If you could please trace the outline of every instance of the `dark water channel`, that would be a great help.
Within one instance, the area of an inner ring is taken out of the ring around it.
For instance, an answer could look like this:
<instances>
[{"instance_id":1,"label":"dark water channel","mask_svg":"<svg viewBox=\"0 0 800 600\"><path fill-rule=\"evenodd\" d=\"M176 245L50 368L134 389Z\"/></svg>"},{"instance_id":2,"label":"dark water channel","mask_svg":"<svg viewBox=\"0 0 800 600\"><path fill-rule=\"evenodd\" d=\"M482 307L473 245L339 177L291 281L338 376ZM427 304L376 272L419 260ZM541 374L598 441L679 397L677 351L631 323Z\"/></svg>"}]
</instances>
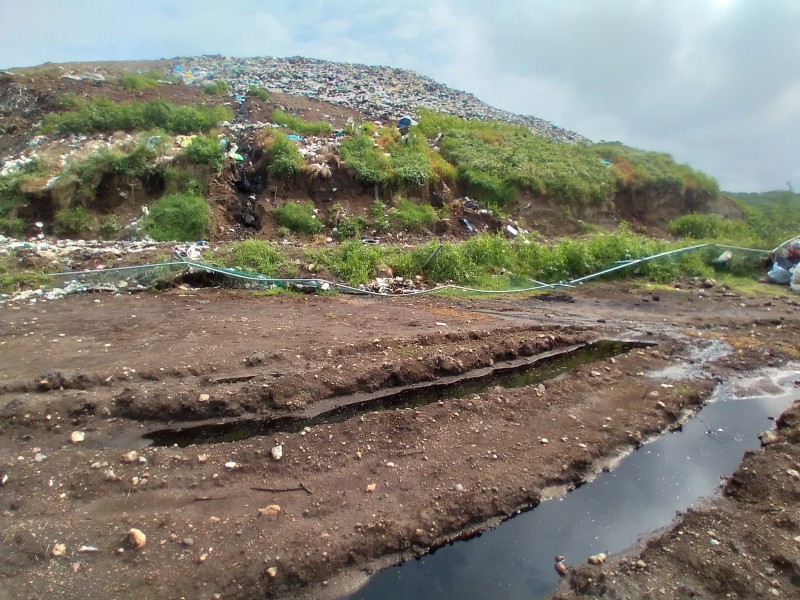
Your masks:
<instances>
[{"instance_id":1,"label":"dark water channel","mask_svg":"<svg viewBox=\"0 0 800 600\"><path fill-rule=\"evenodd\" d=\"M745 450L759 446L756 434L773 426L768 417L777 417L800 393L790 382L798 376L794 373L775 380L785 392L780 395L765 397L733 398L725 386L717 390L717 400L705 406L678 431L664 435L622 459L618 466L557 500L546 501L533 510L514 517L476 538L451 544L423 557L380 572L349 598L362 600L423 599L485 599L500 600L541 598L553 593L558 577L554 569L554 555L565 555L567 565L585 562L588 556L599 552L616 553L631 547L641 536L668 525L676 514L717 490L721 477L730 475L740 463Z\"/></svg>"},{"instance_id":2,"label":"dark water channel","mask_svg":"<svg viewBox=\"0 0 800 600\"><path fill-rule=\"evenodd\" d=\"M455 382L440 382L417 384L394 390L386 390L370 395L361 394L360 398L341 406L310 416L291 416L266 419L250 419L157 430L144 435L156 446L189 445L239 441L256 436L270 435L276 432L297 432L305 428L329 423L340 422L374 411L423 406L438 401L455 399L483 392L492 387L518 388L533 385L552 379L581 365L613 357L636 348L652 346L652 343L612 340L600 340L569 350L555 351L548 356L516 361L518 364L487 369L485 374L465 377Z\"/></svg>"}]
</instances>

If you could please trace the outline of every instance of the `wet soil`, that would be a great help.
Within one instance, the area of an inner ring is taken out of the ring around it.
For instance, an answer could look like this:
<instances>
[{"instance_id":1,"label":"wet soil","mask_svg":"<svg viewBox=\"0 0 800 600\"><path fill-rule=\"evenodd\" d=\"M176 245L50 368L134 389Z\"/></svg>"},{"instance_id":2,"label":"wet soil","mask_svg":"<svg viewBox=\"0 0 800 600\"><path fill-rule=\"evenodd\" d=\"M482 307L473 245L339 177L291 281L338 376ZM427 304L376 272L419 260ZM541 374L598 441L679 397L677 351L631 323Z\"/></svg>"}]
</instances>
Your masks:
<instances>
[{"instance_id":1,"label":"wet soil","mask_svg":"<svg viewBox=\"0 0 800 600\"><path fill-rule=\"evenodd\" d=\"M0 321L0 598L251 598L284 596L339 597L353 590L375 569L480 531L587 478L614 457L667 428L707 399L716 382L798 359L798 302L789 296L748 296L684 282L683 289L640 290L620 283L600 283L563 293L485 300L438 297L261 296L225 290L172 290L156 294L71 296L58 301L5 307ZM689 587L701 597L746 596L750 589L789 598L800 592L797 570L798 482L791 474L800 451L792 413L787 413L780 443L747 459L722 500L684 516L677 529L647 544L642 558L647 568L629 568L639 557L629 555L618 564L572 573L559 593L611 597L683 597L676 574L694 568ZM227 420L293 416L333 406L354 394L432 382L598 339L623 339L657 344L584 365L543 383L519 388L495 387L457 399L443 399L427 405L372 412L302 430L194 446L148 446L147 431ZM146 535L146 545L135 549L127 533L134 527ZM704 532L712 526L722 546L707 547ZM757 568L769 579L757 589ZM70 442L73 432L84 433L84 441Z\"/></svg>"}]
</instances>

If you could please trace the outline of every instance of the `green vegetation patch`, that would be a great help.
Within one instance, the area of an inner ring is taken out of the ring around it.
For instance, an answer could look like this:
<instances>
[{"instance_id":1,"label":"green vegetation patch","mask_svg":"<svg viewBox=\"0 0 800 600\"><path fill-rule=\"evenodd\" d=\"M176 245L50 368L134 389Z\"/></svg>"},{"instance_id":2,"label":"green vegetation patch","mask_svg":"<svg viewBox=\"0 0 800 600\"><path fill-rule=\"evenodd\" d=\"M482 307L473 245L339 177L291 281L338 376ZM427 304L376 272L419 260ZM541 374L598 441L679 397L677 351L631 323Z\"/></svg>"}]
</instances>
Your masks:
<instances>
[{"instance_id":1,"label":"green vegetation patch","mask_svg":"<svg viewBox=\"0 0 800 600\"><path fill-rule=\"evenodd\" d=\"M270 177L274 177L280 179L288 179L294 176L304 164L303 158L296 144L281 133L276 133L272 142L267 149L267 171Z\"/></svg>"},{"instance_id":2,"label":"green vegetation patch","mask_svg":"<svg viewBox=\"0 0 800 600\"><path fill-rule=\"evenodd\" d=\"M258 86L253 85L248 88L248 94L257 98L265 102L270 102L271 98L268 91Z\"/></svg>"},{"instance_id":3,"label":"green vegetation patch","mask_svg":"<svg viewBox=\"0 0 800 600\"><path fill-rule=\"evenodd\" d=\"M324 225L313 215L313 204L309 202L290 202L274 210L276 221L278 225L287 228L294 233L307 234L316 234L322 231Z\"/></svg>"},{"instance_id":4,"label":"green vegetation patch","mask_svg":"<svg viewBox=\"0 0 800 600\"><path fill-rule=\"evenodd\" d=\"M196 136L185 150L184 155L191 163L207 166L218 172L224 166L224 161L225 153L216 136Z\"/></svg>"},{"instance_id":5,"label":"green vegetation patch","mask_svg":"<svg viewBox=\"0 0 800 600\"><path fill-rule=\"evenodd\" d=\"M205 238L211 229L211 221L208 207L204 199L200 196L188 193L164 196L149 206L149 214L142 224L144 229L155 241L193 241Z\"/></svg>"},{"instance_id":6,"label":"green vegetation patch","mask_svg":"<svg viewBox=\"0 0 800 600\"><path fill-rule=\"evenodd\" d=\"M61 209L55 214L54 221L54 231L60 236L79 236L90 232L96 226L97 222L94 216L84 207L80 205Z\"/></svg>"},{"instance_id":7,"label":"green vegetation patch","mask_svg":"<svg viewBox=\"0 0 800 600\"><path fill-rule=\"evenodd\" d=\"M276 244L261 240L246 240L234 246L231 252L227 253L224 264L230 267L274 277L294 277L297 273L296 267L279 248Z\"/></svg>"},{"instance_id":8,"label":"green vegetation patch","mask_svg":"<svg viewBox=\"0 0 800 600\"><path fill-rule=\"evenodd\" d=\"M396 229L402 229L409 232L418 233L428 230L433 230L438 218L434 209L431 205L427 204L416 203L406 199L401 199L394 208L388 211L387 215L390 225Z\"/></svg>"},{"instance_id":9,"label":"green vegetation patch","mask_svg":"<svg viewBox=\"0 0 800 600\"><path fill-rule=\"evenodd\" d=\"M230 86L225 82L221 80L215 80L203 82L202 89L205 94L216 96L224 96L230 91Z\"/></svg>"},{"instance_id":10,"label":"green vegetation patch","mask_svg":"<svg viewBox=\"0 0 800 600\"><path fill-rule=\"evenodd\" d=\"M669 154L641 150L625 146L617 142L607 142L593 145L588 148L605 161L611 163L611 170L620 186L636 190L647 188L662 193L682 194L689 190L716 196L719 192L718 184L714 178L687 165L676 163Z\"/></svg>"},{"instance_id":11,"label":"green vegetation patch","mask_svg":"<svg viewBox=\"0 0 800 600\"><path fill-rule=\"evenodd\" d=\"M204 105L192 106L177 106L163 99L158 99L142 102L135 101L118 103L104 97L86 100L75 97L64 97L59 105L70 110L58 113L51 113L45 116L42 128L44 132L69 132L86 134L121 130L128 131L142 131L156 128L176 134L186 134L196 132L206 132L216 127L223 121L231 118L232 114L229 108L222 106L209 107Z\"/></svg>"},{"instance_id":12,"label":"green vegetation patch","mask_svg":"<svg viewBox=\"0 0 800 600\"><path fill-rule=\"evenodd\" d=\"M279 109L275 109L271 116L271 121L288 129L299 135L318 135L316 136L330 135L333 130L329 123L322 121L307 121L294 115L291 115Z\"/></svg>"},{"instance_id":13,"label":"green vegetation patch","mask_svg":"<svg viewBox=\"0 0 800 600\"><path fill-rule=\"evenodd\" d=\"M156 87L158 83L159 76L153 71L149 71L142 73L124 73L119 78L119 82L123 89L130 91L133 90L144 90Z\"/></svg>"}]
</instances>

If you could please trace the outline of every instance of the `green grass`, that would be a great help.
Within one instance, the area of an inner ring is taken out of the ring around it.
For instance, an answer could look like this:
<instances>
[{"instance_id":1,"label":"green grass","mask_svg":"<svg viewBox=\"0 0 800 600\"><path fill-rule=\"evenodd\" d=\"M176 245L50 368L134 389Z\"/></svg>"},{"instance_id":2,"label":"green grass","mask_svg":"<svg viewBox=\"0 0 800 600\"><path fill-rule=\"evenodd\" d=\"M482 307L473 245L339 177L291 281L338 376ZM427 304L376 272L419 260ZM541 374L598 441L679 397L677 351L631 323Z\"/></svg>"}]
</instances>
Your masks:
<instances>
[{"instance_id":1,"label":"green grass","mask_svg":"<svg viewBox=\"0 0 800 600\"><path fill-rule=\"evenodd\" d=\"M188 147L184 150L184 155L189 162L195 164L208 166L215 171L219 171L223 167L225 154L216 136L198 136L193 139Z\"/></svg>"},{"instance_id":2,"label":"green grass","mask_svg":"<svg viewBox=\"0 0 800 600\"><path fill-rule=\"evenodd\" d=\"M206 94L216 96L226 96L230 89L230 87L228 84L221 80L216 80L209 82L203 82L202 91Z\"/></svg>"},{"instance_id":3,"label":"green grass","mask_svg":"<svg viewBox=\"0 0 800 600\"><path fill-rule=\"evenodd\" d=\"M156 241L192 241L204 239L210 231L211 223L208 206L202 197L194 194L185 193L165 196L158 200L149 207L149 214L143 223L144 230Z\"/></svg>"},{"instance_id":4,"label":"green grass","mask_svg":"<svg viewBox=\"0 0 800 600\"><path fill-rule=\"evenodd\" d=\"M384 260L388 250L377 246L364 244L356 240L345 241L340 247L326 249L319 251L309 251L308 255L313 261L325 265L332 273L336 277L352 285L358 285L367 283L373 278L377 267Z\"/></svg>"},{"instance_id":5,"label":"green grass","mask_svg":"<svg viewBox=\"0 0 800 600\"><path fill-rule=\"evenodd\" d=\"M157 74L151 71L148 71L143 73L124 73L119 78L119 82L123 89L130 91L133 90L143 90L157 87L157 81L159 78Z\"/></svg>"},{"instance_id":6,"label":"green grass","mask_svg":"<svg viewBox=\"0 0 800 600\"><path fill-rule=\"evenodd\" d=\"M208 107L203 105L193 106L177 106L163 99L158 99L142 102L135 101L118 103L104 97L86 100L72 96L62 98L60 106L70 109L64 112L52 113L45 116L41 130L46 133L55 132L62 133L69 132L86 134L121 130L128 131L144 131L152 129L159 129L177 134L185 134L197 132L207 132L232 116L231 110L223 106Z\"/></svg>"},{"instance_id":7,"label":"green grass","mask_svg":"<svg viewBox=\"0 0 800 600\"><path fill-rule=\"evenodd\" d=\"M362 183L369 185L377 184L382 185L390 182L392 178L392 168L390 158L374 146L372 137L367 134L360 134L343 142L340 147L340 153L346 165Z\"/></svg>"},{"instance_id":8,"label":"green grass","mask_svg":"<svg viewBox=\"0 0 800 600\"><path fill-rule=\"evenodd\" d=\"M618 188L653 189L663 193L684 193L690 190L716 196L719 190L715 180L703 173L677 163L668 155L629 148L617 143L591 145L556 143L535 135L528 128L489 121L469 121L425 109L419 111L420 119L416 131L430 139L443 133L440 143L441 157L447 161L438 167L446 169L448 163L456 168L458 181L466 192L493 208L502 209L510 204L522 190L549 197L564 205L600 205L610 199Z\"/></svg>"},{"instance_id":9,"label":"green grass","mask_svg":"<svg viewBox=\"0 0 800 600\"><path fill-rule=\"evenodd\" d=\"M234 247L224 260L224 265L247 271L250 271L273 277L293 277L297 275L297 268L274 243L260 240L246 240L234 246Z\"/></svg>"},{"instance_id":10,"label":"green grass","mask_svg":"<svg viewBox=\"0 0 800 600\"><path fill-rule=\"evenodd\" d=\"M251 85L248 90L248 95L251 95L265 102L272 101L268 91L255 85Z\"/></svg>"},{"instance_id":11,"label":"green grass","mask_svg":"<svg viewBox=\"0 0 800 600\"><path fill-rule=\"evenodd\" d=\"M311 135L322 136L329 135L333 132L330 124L324 121L307 121L294 115L291 115L279 109L275 109L271 116L271 121L286 128L299 135L306 136Z\"/></svg>"},{"instance_id":12,"label":"green grass","mask_svg":"<svg viewBox=\"0 0 800 600\"><path fill-rule=\"evenodd\" d=\"M387 216L390 226L395 229L400 229L414 233L418 233L428 230L433 230L438 219L434 208L428 204L422 204L413 202L407 199L401 199L394 208L387 212Z\"/></svg>"},{"instance_id":13,"label":"green grass","mask_svg":"<svg viewBox=\"0 0 800 600\"><path fill-rule=\"evenodd\" d=\"M290 202L274 210L274 212L277 224L299 234L316 234L322 231L324 225L313 215L313 205L309 202L300 203L298 202Z\"/></svg>"},{"instance_id":14,"label":"green grass","mask_svg":"<svg viewBox=\"0 0 800 600\"><path fill-rule=\"evenodd\" d=\"M280 132L274 134L274 139L267 149L267 172L269 176L279 179L289 179L295 175L300 169L304 163L303 158L296 144Z\"/></svg>"},{"instance_id":15,"label":"green grass","mask_svg":"<svg viewBox=\"0 0 800 600\"><path fill-rule=\"evenodd\" d=\"M362 232L367 226L366 220L360 216L353 216L340 219L331 235L338 241L359 238Z\"/></svg>"},{"instance_id":16,"label":"green grass","mask_svg":"<svg viewBox=\"0 0 800 600\"><path fill-rule=\"evenodd\" d=\"M16 217L0 217L0 234L15 238L20 239L25 235L26 224L23 219Z\"/></svg>"}]
</instances>

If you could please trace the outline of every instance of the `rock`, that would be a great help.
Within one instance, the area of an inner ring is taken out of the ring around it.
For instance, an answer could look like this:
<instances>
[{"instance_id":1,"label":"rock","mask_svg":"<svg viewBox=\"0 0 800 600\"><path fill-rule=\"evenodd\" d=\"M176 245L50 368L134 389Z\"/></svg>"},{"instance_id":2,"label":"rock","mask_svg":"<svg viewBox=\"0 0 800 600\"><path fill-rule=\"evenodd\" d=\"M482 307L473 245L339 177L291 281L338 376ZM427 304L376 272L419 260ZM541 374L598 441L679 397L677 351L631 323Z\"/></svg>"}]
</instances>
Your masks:
<instances>
[{"instance_id":1,"label":"rock","mask_svg":"<svg viewBox=\"0 0 800 600\"><path fill-rule=\"evenodd\" d=\"M366 491L369 493L371 493L375 491L377 487L377 484L375 483L371 483L366 486Z\"/></svg>"},{"instance_id":2,"label":"rock","mask_svg":"<svg viewBox=\"0 0 800 600\"><path fill-rule=\"evenodd\" d=\"M565 560L565 556L561 555L556 555L554 559L556 563L557 562L562 562Z\"/></svg>"},{"instance_id":3,"label":"rock","mask_svg":"<svg viewBox=\"0 0 800 600\"><path fill-rule=\"evenodd\" d=\"M198 400L200 402L208 402L210 399L210 395L206 393L203 393L199 395Z\"/></svg>"},{"instance_id":4,"label":"rock","mask_svg":"<svg viewBox=\"0 0 800 600\"><path fill-rule=\"evenodd\" d=\"M198 462L203 463L207 462L209 459L208 455L206 454L201 454L197 456Z\"/></svg>"},{"instance_id":5,"label":"rock","mask_svg":"<svg viewBox=\"0 0 800 600\"><path fill-rule=\"evenodd\" d=\"M195 543L193 538L189 537L185 538L181 541L182 545L186 547L192 547Z\"/></svg>"},{"instance_id":6,"label":"rock","mask_svg":"<svg viewBox=\"0 0 800 600\"><path fill-rule=\"evenodd\" d=\"M666 408L666 404L665 403L661 401L657 401L656 404L656 406L662 409L664 409Z\"/></svg>"},{"instance_id":7,"label":"rock","mask_svg":"<svg viewBox=\"0 0 800 600\"><path fill-rule=\"evenodd\" d=\"M51 553L53 557L60 557L66 555L66 544L57 543L52 547Z\"/></svg>"},{"instance_id":8,"label":"rock","mask_svg":"<svg viewBox=\"0 0 800 600\"><path fill-rule=\"evenodd\" d=\"M84 441L85 439L85 433L80 431L75 431L71 433L70 440L73 443L79 443Z\"/></svg>"},{"instance_id":9,"label":"rock","mask_svg":"<svg viewBox=\"0 0 800 600\"><path fill-rule=\"evenodd\" d=\"M712 279L708 278L703 281L702 286L707 289L713 288L716 284L716 282Z\"/></svg>"},{"instance_id":10,"label":"rock","mask_svg":"<svg viewBox=\"0 0 800 600\"><path fill-rule=\"evenodd\" d=\"M82 545L78 550L79 553L94 553L99 552L99 549L93 546L86 545Z\"/></svg>"},{"instance_id":11,"label":"rock","mask_svg":"<svg viewBox=\"0 0 800 600\"><path fill-rule=\"evenodd\" d=\"M800 479L800 472L794 469L788 469L786 472L789 476L795 479Z\"/></svg>"},{"instance_id":12,"label":"rock","mask_svg":"<svg viewBox=\"0 0 800 600\"><path fill-rule=\"evenodd\" d=\"M275 516L279 514L282 510L280 506L276 504L272 504L258 510L259 515L264 516Z\"/></svg>"},{"instance_id":13,"label":"rock","mask_svg":"<svg viewBox=\"0 0 800 600\"><path fill-rule=\"evenodd\" d=\"M122 456L122 462L129 463L133 463L137 461L139 457L137 452L135 451L129 451Z\"/></svg>"},{"instance_id":14,"label":"rock","mask_svg":"<svg viewBox=\"0 0 800 600\"><path fill-rule=\"evenodd\" d=\"M106 481L110 481L115 482L120 480L120 477L116 474L112 468L109 468L105 473L105 477Z\"/></svg>"},{"instance_id":15,"label":"rock","mask_svg":"<svg viewBox=\"0 0 800 600\"><path fill-rule=\"evenodd\" d=\"M761 446L764 447L774 444L778 441L778 437L777 433L773 430L768 430L758 434L758 438L761 442Z\"/></svg>"},{"instance_id":16,"label":"rock","mask_svg":"<svg viewBox=\"0 0 800 600\"><path fill-rule=\"evenodd\" d=\"M273 459L277 461L281 459L283 455L283 449L282 445L277 445L272 448L270 452Z\"/></svg>"},{"instance_id":17,"label":"rock","mask_svg":"<svg viewBox=\"0 0 800 600\"><path fill-rule=\"evenodd\" d=\"M274 567L269 567L266 571L268 575L272 578L276 577L278 573L277 567L272 566Z\"/></svg>"},{"instance_id":18,"label":"rock","mask_svg":"<svg viewBox=\"0 0 800 600\"><path fill-rule=\"evenodd\" d=\"M464 487L461 483L459 483L455 485L455 490L459 492L463 492L465 488Z\"/></svg>"},{"instance_id":19,"label":"rock","mask_svg":"<svg viewBox=\"0 0 800 600\"><path fill-rule=\"evenodd\" d=\"M541 444L545 445L549 443L549 440L546 438L542 438L539 440Z\"/></svg>"},{"instance_id":20,"label":"rock","mask_svg":"<svg viewBox=\"0 0 800 600\"><path fill-rule=\"evenodd\" d=\"M603 564L607 557L605 553L597 553L599 554L591 555L588 559L588 563L595 565Z\"/></svg>"},{"instance_id":21,"label":"rock","mask_svg":"<svg viewBox=\"0 0 800 600\"><path fill-rule=\"evenodd\" d=\"M35 454L34 459L37 462L43 462L48 457L44 454L39 452Z\"/></svg>"},{"instance_id":22,"label":"rock","mask_svg":"<svg viewBox=\"0 0 800 600\"><path fill-rule=\"evenodd\" d=\"M237 462L233 461L229 461L224 464L225 469L232 470L239 468L239 465Z\"/></svg>"},{"instance_id":23,"label":"rock","mask_svg":"<svg viewBox=\"0 0 800 600\"><path fill-rule=\"evenodd\" d=\"M597 378L602 377L602 373L598 371L594 370L593 370L589 372L590 377Z\"/></svg>"},{"instance_id":24,"label":"rock","mask_svg":"<svg viewBox=\"0 0 800 600\"><path fill-rule=\"evenodd\" d=\"M647 567L647 566L646 562L644 560L638 559L634 564L636 568L643 569Z\"/></svg>"},{"instance_id":25,"label":"rock","mask_svg":"<svg viewBox=\"0 0 800 600\"><path fill-rule=\"evenodd\" d=\"M563 562L560 561L555 563L554 567L560 577L566 577L569 573L569 569L565 566Z\"/></svg>"},{"instance_id":26,"label":"rock","mask_svg":"<svg viewBox=\"0 0 800 600\"><path fill-rule=\"evenodd\" d=\"M147 538L145 534L140 530L135 528L131 528L128 532L128 538L130 543L135 549L139 549L145 546Z\"/></svg>"},{"instance_id":27,"label":"rock","mask_svg":"<svg viewBox=\"0 0 800 600\"><path fill-rule=\"evenodd\" d=\"M215 516L211 516L208 521L212 524L216 524L220 523L221 519L220 518Z\"/></svg>"}]
</instances>

